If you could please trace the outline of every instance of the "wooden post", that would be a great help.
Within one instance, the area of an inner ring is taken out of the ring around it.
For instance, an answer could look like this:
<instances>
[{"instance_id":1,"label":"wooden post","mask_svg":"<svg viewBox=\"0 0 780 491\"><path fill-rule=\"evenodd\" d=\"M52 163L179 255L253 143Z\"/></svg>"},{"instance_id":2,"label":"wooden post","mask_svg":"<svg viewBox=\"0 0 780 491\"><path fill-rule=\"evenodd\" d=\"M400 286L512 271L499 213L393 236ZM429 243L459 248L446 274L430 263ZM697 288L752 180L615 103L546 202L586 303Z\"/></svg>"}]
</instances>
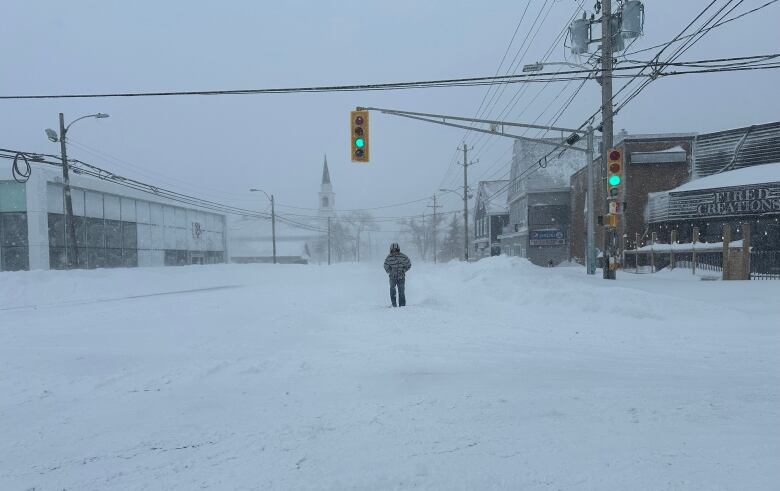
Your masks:
<instances>
[{"instance_id":1,"label":"wooden post","mask_svg":"<svg viewBox=\"0 0 780 491\"><path fill-rule=\"evenodd\" d=\"M692 248L692 274L695 275L696 271L696 244L699 239L699 227L693 227Z\"/></svg>"},{"instance_id":2,"label":"wooden post","mask_svg":"<svg viewBox=\"0 0 780 491\"><path fill-rule=\"evenodd\" d=\"M673 230L672 232L671 230L670 249L670 270L674 270L675 265L674 252L674 245L677 241L677 230Z\"/></svg>"},{"instance_id":3,"label":"wooden post","mask_svg":"<svg viewBox=\"0 0 780 491\"><path fill-rule=\"evenodd\" d=\"M747 280L751 280L750 267L750 246L751 224L746 222L741 225L743 246L742 249L742 279Z\"/></svg>"},{"instance_id":4,"label":"wooden post","mask_svg":"<svg viewBox=\"0 0 780 491\"><path fill-rule=\"evenodd\" d=\"M639 269L639 264L638 266L639 258L639 251L641 238L639 233L635 233L635 251L636 249L635 258L635 270L638 275Z\"/></svg>"},{"instance_id":5,"label":"wooden post","mask_svg":"<svg viewBox=\"0 0 780 491\"><path fill-rule=\"evenodd\" d=\"M656 272L655 265L655 261L654 246L657 240L657 235L654 231L651 235L651 273L655 273Z\"/></svg>"},{"instance_id":6,"label":"wooden post","mask_svg":"<svg viewBox=\"0 0 780 491\"><path fill-rule=\"evenodd\" d=\"M729 269L729 248L731 240L731 225L727 223L723 225L723 239L722 262L722 279L727 280L731 279Z\"/></svg>"}]
</instances>

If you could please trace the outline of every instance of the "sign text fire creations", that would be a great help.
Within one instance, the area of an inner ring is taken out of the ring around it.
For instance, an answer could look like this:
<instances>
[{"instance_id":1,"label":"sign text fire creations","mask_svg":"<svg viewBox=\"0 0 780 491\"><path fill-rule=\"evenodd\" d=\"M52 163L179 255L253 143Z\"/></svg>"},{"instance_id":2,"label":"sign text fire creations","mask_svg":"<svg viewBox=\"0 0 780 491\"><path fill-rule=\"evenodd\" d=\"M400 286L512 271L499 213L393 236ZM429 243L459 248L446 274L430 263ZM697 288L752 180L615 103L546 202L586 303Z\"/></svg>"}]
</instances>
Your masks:
<instances>
[{"instance_id":1,"label":"sign text fire creations","mask_svg":"<svg viewBox=\"0 0 780 491\"><path fill-rule=\"evenodd\" d=\"M760 214L776 212L780 212L780 197L771 195L770 189L764 188L752 188L754 189L731 190L717 191L713 193L714 197L714 202L699 204L696 210L700 216L718 216Z\"/></svg>"}]
</instances>

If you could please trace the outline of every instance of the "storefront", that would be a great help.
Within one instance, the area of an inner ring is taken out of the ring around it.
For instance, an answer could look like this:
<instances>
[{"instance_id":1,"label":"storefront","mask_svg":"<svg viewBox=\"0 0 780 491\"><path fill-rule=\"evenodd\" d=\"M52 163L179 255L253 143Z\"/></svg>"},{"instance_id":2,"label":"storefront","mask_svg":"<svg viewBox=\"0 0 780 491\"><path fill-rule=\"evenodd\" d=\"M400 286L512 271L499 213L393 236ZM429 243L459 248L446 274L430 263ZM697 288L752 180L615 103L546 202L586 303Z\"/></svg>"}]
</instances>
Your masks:
<instances>
[{"instance_id":1,"label":"storefront","mask_svg":"<svg viewBox=\"0 0 780 491\"><path fill-rule=\"evenodd\" d=\"M780 251L780 163L753 166L716 174L696 180L669 191L650 195L646 212L650 233L655 232L660 242L669 243L672 231L676 230L678 243L693 242L694 228L699 232L699 242L722 242L724 226L730 227L734 237L739 237L741 223L750 223L751 246L755 250Z\"/></svg>"}]
</instances>

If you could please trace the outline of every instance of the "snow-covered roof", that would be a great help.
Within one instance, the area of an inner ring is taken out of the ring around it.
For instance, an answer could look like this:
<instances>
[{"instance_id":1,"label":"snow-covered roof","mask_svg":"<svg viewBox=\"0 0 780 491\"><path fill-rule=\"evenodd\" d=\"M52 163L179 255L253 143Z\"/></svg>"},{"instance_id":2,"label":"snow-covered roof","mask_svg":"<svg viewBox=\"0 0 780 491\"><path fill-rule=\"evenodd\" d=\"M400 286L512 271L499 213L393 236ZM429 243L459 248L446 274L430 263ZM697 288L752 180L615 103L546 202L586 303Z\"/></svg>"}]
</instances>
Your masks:
<instances>
[{"instance_id":1,"label":"snow-covered roof","mask_svg":"<svg viewBox=\"0 0 780 491\"><path fill-rule=\"evenodd\" d=\"M741 186L774 182L780 182L780 163L773 163L753 166L721 173L713 175L692 181L669 191L671 193L717 188Z\"/></svg>"},{"instance_id":2,"label":"snow-covered roof","mask_svg":"<svg viewBox=\"0 0 780 491\"><path fill-rule=\"evenodd\" d=\"M508 184L509 180L496 180L494 181L481 181L479 191L481 194L479 198L485 202L486 212L489 214L497 214L508 213L507 196Z\"/></svg>"}]
</instances>

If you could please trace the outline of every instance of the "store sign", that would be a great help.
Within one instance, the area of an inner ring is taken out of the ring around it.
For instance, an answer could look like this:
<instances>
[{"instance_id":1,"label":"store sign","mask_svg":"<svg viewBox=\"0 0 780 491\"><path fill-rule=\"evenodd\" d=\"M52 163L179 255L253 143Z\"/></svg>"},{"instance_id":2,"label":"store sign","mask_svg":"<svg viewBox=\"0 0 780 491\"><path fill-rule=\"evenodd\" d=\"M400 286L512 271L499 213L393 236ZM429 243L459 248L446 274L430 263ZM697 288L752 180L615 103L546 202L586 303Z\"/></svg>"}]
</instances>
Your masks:
<instances>
[{"instance_id":1,"label":"store sign","mask_svg":"<svg viewBox=\"0 0 780 491\"><path fill-rule=\"evenodd\" d=\"M780 184L766 184L760 185L729 188L720 188L671 194L669 208L670 215L703 218L731 217L774 214L780 214Z\"/></svg>"},{"instance_id":2,"label":"store sign","mask_svg":"<svg viewBox=\"0 0 780 491\"><path fill-rule=\"evenodd\" d=\"M192 222L192 235L194 239L200 239L202 235L203 230L201 224L198 222Z\"/></svg>"},{"instance_id":3,"label":"store sign","mask_svg":"<svg viewBox=\"0 0 780 491\"><path fill-rule=\"evenodd\" d=\"M529 233L529 241L531 246L548 246L565 245L566 243L565 235L561 229L545 229L541 230L534 230Z\"/></svg>"}]
</instances>

